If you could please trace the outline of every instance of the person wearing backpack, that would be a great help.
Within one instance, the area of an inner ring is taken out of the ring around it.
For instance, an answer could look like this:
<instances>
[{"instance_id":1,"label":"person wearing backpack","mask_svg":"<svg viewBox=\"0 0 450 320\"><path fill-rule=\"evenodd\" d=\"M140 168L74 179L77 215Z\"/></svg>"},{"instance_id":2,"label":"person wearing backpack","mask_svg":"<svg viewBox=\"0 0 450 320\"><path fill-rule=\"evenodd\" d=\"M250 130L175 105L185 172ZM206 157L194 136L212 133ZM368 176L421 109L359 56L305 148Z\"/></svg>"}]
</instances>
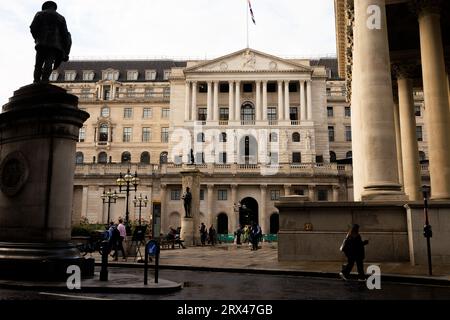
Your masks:
<instances>
[{"instance_id":1,"label":"person wearing backpack","mask_svg":"<svg viewBox=\"0 0 450 320\"><path fill-rule=\"evenodd\" d=\"M365 250L364 246L368 244L368 240L363 241L359 233L359 224L354 224L351 229L348 233L344 241L341 246L340 250L346 255L348 261L347 265L343 265L342 271L339 274L342 279L347 280L352 270L355 263L356 262L358 273L358 280L365 280L366 276L365 275L363 261L365 258Z\"/></svg>"},{"instance_id":2,"label":"person wearing backpack","mask_svg":"<svg viewBox=\"0 0 450 320\"><path fill-rule=\"evenodd\" d=\"M118 253L119 249L122 253L122 256L123 260L126 260L126 256L125 251L123 245L123 243L126 238L126 228L124 224L122 219L119 219L119 223L117 227L115 229L116 231L113 230L114 234L114 237L118 238L117 239L117 246L116 250L114 254L114 261L118 261Z\"/></svg>"}]
</instances>

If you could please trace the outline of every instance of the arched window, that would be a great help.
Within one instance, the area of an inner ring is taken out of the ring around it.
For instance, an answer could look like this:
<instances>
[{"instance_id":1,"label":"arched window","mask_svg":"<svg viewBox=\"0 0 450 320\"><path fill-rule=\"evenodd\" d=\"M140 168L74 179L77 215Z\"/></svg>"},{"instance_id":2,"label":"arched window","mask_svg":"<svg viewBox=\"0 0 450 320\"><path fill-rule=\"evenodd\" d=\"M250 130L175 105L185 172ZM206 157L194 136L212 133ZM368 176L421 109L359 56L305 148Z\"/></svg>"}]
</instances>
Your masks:
<instances>
[{"instance_id":1,"label":"arched window","mask_svg":"<svg viewBox=\"0 0 450 320\"><path fill-rule=\"evenodd\" d=\"M419 161L426 161L427 159L426 160L426 155L424 151L419 151Z\"/></svg>"},{"instance_id":2,"label":"arched window","mask_svg":"<svg viewBox=\"0 0 450 320\"><path fill-rule=\"evenodd\" d=\"M241 119L244 121L254 121L255 119L255 109L253 105L249 103L245 103L241 108Z\"/></svg>"},{"instance_id":3,"label":"arched window","mask_svg":"<svg viewBox=\"0 0 450 320\"><path fill-rule=\"evenodd\" d=\"M346 158L352 158L352 151L348 151L346 154Z\"/></svg>"},{"instance_id":4,"label":"arched window","mask_svg":"<svg viewBox=\"0 0 450 320\"><path fill-rule=\"evenodd\" d=\"M142 152L140 158L140 163L145 164L150 164L150 155L149 153L145 151L146 152Z\"/></svg>"},{"instance_id":5,"label":"arched window","mask_svg":"<svg viewBox=\"0 0 450 320\"><path fill-rule=\"evenodd\" d=\"M335 163L333 162L337 162L337 160L336 153L332 151L330 151L330 162Z\"/></svg>"},{"instance_id":6,"label":"arched window","mask_svg":"<svg viewBox=\"0 0 450 320\"><path fill-rule=\"evenodd\" d=\"M278 134L274 132L273 132L269 134L269 142L278 142Z\"/></svg>"},{"instance_id":7,"label":"arched window","mask_svg":"<svg viewBox=\"0 0 450 320\"><path fill-rule=\"evenodd\" d=\"M76 152L76 155L75 160L76 164L83 164L84 160L84 156L82 152Z\"/></svg>"},{"instance_id":8,"label":"arched window","mask_svg":"<svg viewBox=\"0 0 450 320\"><path fill-rule=\"evenodd\" d=\"M205 137L204 133L200 132L202 133L198 133L197 136L197 142L205 142Z\"/></svg>"},{"instance_id":9,"label":"arched window","mask_svg":"<svg viewBox=\"0 0 450 320\"><path fill-rule=\"evenodd\" d=\"M227 134L224 132L222 132L219 136L219 142L227 142Z\"/></svg>"},{"instance_id":10,"label":"arched window","mask_svg":"<svg viewBox=\"0 0 450 320\"><path fill-rule=\"evenodd\" d=\"M298 132L294 132L292 135L292 141L295 142L300 142L300 134Z\"/></svg>"},{"instance_id":11,"label":"arched window","mask_svg":"<svg viewBox=\"0 0 450 320\"><path fill-rule=\"evenodd\" d=\"M108 156L107 156L106 152L100 152L98 155L98 163L105 164L107 163Z\"/></svg>"},{"instance_id":12,"label":"arched window","mask_svg":"<svg viewBox=\"0 0 450 320\"><path fill-rule=\"evenodd\" d=\"M121 158L121 162L123 163L127 162L131 162L131 154L127 151L126 151L122 153Z\"/></svg>"},{"instance_id":13,"label":"arched window","mask_svg":"<svg viewBox=\"0 0 450 320\"><path fill-rule=\"evenodd\" d=\"M168 161L168 153L166 152L162 152L160 155L160 164L166 164Z\"/></svg>"},{"instance_id":14,"label":"arched window","mask_svg":"<svg viewBox=\"0 0 450 320\"><path fill-rule=\"evenodd\" d=\"M108 125L106 124L101 124L99 128L99 142L108 142Z\"/></svg>"}]
</instances>

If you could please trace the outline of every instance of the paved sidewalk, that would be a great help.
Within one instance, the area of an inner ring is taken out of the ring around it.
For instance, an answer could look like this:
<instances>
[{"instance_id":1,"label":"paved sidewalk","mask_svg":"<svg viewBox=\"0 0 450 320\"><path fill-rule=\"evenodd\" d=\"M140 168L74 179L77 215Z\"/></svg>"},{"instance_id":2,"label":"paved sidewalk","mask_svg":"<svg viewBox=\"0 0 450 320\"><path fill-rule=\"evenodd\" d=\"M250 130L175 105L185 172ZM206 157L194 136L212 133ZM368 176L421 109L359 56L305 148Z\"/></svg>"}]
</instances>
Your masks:
<instances>
[{"instance_id":1,"label":"paved sidewalk","mask_svg":"<svg viewBox=\"0 0 450 320\"><path fill-rule=\"evenodd\" d=\"M321 277L337 277L342 265L346 261L338 262L279 262L277 256L277 243L263 243L262 248L253 252L248 245L237 246L233 244L221 244L214 247L209 246L201 247L189 247L185 249L161 249L160 268L173 268L217 271L282 274L291 274ZM429 278L427 265L417 266L411 266L409 262L403 263L372 263L380 266L382 276L387 280L400 282L404 281L417 283L450 285L450 266L434 266L433 271L433 276ZM114 262L110 260L111 266L142 266L142 263L135 262L133 257L129 257L126 263L122 261ZM373 264L369 261L365 261L365 266ZM96 256L96 262L100 262L100 256Z\"/></svg>"}]
</instances>

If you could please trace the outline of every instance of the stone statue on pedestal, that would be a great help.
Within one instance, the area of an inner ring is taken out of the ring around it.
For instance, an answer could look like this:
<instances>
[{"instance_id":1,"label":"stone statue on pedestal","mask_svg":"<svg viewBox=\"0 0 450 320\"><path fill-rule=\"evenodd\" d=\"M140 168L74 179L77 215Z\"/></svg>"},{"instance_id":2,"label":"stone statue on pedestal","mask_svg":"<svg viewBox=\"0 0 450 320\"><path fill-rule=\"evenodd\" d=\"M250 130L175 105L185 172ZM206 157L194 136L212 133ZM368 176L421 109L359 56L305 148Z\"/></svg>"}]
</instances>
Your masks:
<instances>
[{"instance_id":1,"label":"stone statue on pedestal","mask_svg":"<svg viewBox=\"0 0 450 320\"><path fill-rule=\"evenodd\" d=\"M34 73L34 83L43 82L48 82L51 72L59 67L62 61L68 61L72 42L70 33L68 31L65 19L63 16L56 12L57 4L52 1L46 1L42 6L42 11L39 11L35 16L30 27L31 34L35 40L36 58Z\"/></svg>"},{"instance_id":2,"label":"stone statue on pedestal","mask_svg":"<svg viewBox=\"0 0 450 320\"><path fill-rule=\"evenodd\" d=\"M191 217L191 211L192 195L189 187L186 187L186 191L184 195L182 196L184 208L185 210L185 217Z\"/></svg>"}]
</instances>

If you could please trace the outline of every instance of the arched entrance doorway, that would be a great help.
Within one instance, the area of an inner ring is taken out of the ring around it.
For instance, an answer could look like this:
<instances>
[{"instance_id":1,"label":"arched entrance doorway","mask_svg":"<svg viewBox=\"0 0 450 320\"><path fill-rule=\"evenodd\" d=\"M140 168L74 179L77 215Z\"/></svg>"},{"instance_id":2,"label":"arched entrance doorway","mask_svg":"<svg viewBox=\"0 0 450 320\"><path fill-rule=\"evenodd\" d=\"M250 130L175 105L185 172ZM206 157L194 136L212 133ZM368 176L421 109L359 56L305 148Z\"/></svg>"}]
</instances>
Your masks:
<instances>
[{"instance_id":1,"label":"arched entrance doorway","mask_svg":"<svg viewBox=\"0 0 450 320\"><path fill-rule=\"evenodd\" d=\"M255 137L251 135L246 135L240 139L239 148L239 159L241 164L257 164L258 143Z\"/></svg>"},{"instance_id":2,"label":"arched entrance doorway","mask_svg":"<svg viewBox=\"0 0 450 320\"><path fill-rule=\"evenodd\" d=\"M257 201L253 198L249 197L242 199L240 203L241 205L239 209L239 222L242 227L246 225L251 225L252 221L258 223L258 205Z\"/></svg>"},{"instance_id":3,"label":"arched entrance doorway","mask_svg":"<svg viewBox=\"0 0 450 320\"><path fill-rule=\"evenodd\" d=\"M275 212L270 217L270 234L277 234L279 230L279 214Z\"/></svg>"},{"instance_id":4,"label":"arched entrance doorway","mask_svg":"<svg viewBox=\"0 0 450 320\"><path fill-rule=\"evenodd\" d=\"M217 217L217 233L220 234L228 234L228 218L227 214L223 213L220 213Z\"/></svg>"}]
</instances>

